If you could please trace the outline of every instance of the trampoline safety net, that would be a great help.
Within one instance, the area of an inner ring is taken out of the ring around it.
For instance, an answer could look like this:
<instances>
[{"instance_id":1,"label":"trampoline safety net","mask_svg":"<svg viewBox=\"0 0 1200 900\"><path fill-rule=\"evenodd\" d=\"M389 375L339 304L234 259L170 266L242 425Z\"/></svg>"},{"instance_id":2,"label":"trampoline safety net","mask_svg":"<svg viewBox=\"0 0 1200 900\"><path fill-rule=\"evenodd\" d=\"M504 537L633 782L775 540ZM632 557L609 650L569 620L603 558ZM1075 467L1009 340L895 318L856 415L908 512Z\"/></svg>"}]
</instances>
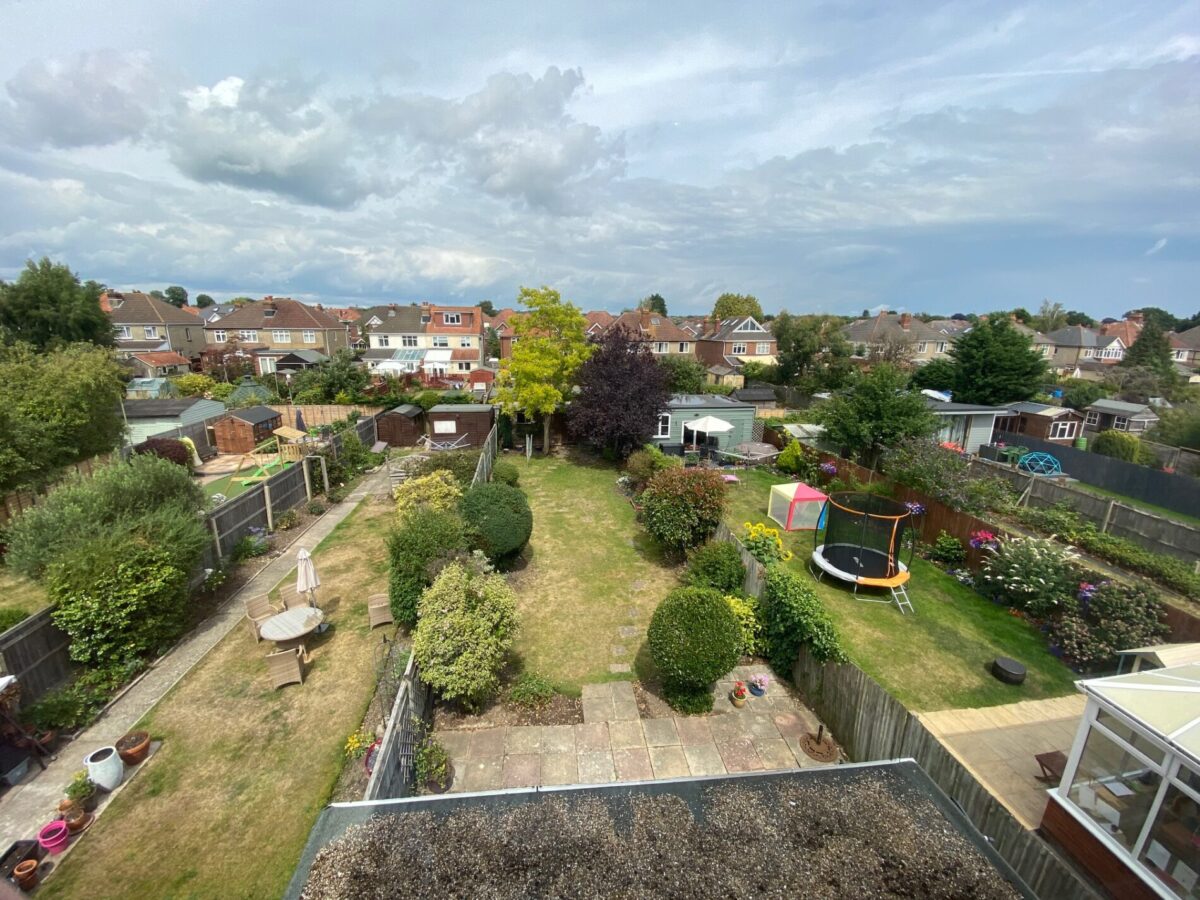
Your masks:
<instances>
[{"instance_id":1,"label":"trampoline safety net","mask_svg":"<svg viewBox=\"0 0 1200 900\"><path fill-rule=\"evenodd\" d=\"M836 492L829 495L823 557L841 571L863 578L890 578L899 571L897 563L903 543L904 531L910 519L909 510L901 503L882 496L857 492Z\"/></svg>"}]
</instances>

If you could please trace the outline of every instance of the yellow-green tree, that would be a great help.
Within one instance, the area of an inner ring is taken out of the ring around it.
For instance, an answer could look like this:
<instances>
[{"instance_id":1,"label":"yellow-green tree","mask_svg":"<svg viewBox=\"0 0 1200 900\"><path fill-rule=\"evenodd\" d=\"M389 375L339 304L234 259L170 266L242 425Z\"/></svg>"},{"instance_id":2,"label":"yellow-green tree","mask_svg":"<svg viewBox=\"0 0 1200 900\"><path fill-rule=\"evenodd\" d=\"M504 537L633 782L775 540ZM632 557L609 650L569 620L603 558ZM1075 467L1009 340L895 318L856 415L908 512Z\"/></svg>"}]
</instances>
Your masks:
<instances>
[{"instance_id":1,"label":"yellow-green tree","mask_svg":"<svg viewBox=\"0 0 1200 900\"><path fill-rule=\"evenodd\" d=\"M562 300L558 291L545 286L539 289L521 287L518 300L529 311L513 321L514 340L510 359L502 361L496 395L496 403L509 415L520 412L543 420L544 452L549 451L551 415L563 402L571 388L576 373L593 349L586 336L586 320L577 306Z\"/></svg>"}]
</instances>

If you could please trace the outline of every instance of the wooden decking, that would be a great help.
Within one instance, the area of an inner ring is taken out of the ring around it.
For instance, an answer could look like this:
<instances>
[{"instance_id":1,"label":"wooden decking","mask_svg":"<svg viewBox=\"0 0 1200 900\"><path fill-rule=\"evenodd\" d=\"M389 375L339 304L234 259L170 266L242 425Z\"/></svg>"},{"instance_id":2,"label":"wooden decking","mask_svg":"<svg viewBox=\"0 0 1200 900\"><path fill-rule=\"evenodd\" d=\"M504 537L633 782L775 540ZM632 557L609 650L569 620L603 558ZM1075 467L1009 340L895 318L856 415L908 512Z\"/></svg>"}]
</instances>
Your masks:
<instances>
[{"instance_id":1,"label":"wooden decking","mask_svg":"<svg viewBox=\"0 0 1200 900\"><path fill-rule=\"evenodd\" d=\"M1037 828L1046 804L1046 792L1053 787L1037 780L1040 770L1034 755L1056 750L1067 752L1070 748L1085 707L1083 695L1076 695L986 708L949 710L917 714L925 727L1027 828Z\"/></svg>"}]
</instances>

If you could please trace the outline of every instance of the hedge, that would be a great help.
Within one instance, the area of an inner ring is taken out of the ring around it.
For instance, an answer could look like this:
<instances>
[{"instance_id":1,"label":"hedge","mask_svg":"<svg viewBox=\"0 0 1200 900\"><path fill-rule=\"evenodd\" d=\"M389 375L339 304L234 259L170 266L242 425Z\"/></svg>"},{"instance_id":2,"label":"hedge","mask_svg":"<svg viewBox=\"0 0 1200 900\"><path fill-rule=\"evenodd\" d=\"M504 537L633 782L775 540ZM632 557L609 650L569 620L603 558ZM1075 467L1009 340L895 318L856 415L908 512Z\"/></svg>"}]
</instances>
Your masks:
<instances>
[{"instance_id":1,"label":"hedge","mask_svg":"<svg viewBox=\"0 0 1200 900\"><path fill-rule=\"evenodd\" d=\"M388 535L389 575L389 598L391 610L396 621L410 628L417 625L419 600L422 593L432 582L441 566L456 555L467 551L467 540L463 523L455 513L428 509L418 509L409 513L397 528L393 529Z\"/></svg>"},{"instance_id":2,"label":"hedge","mask_svg":"<svg viewBox=\"0 0 1200 900\"><path fill-rule=\"evenodd\" d=\"M768 571L759 611L765 655L774 670L783 677L791 678L793 665L802 646L807 646L813 658L819 662L848 662L832 619L810 586L798 575L780 566L771 566Z\"/></svg>"}]
</instances>

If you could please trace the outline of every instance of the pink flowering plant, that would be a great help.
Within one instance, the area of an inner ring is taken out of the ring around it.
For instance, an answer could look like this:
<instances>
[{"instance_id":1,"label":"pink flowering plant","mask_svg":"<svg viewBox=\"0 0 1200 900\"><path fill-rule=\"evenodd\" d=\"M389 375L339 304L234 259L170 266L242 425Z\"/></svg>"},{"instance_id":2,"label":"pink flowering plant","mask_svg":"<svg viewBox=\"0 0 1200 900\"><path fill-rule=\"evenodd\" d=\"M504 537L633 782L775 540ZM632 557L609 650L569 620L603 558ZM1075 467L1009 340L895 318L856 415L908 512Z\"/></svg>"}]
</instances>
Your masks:
<instances>
[{"instance_id":1,"label":"pink flowering plant","mask_svg":"<svg viewBox=\"0 0 1200 900\"><path fill-rule=\"evenodd\" d=\"M750 680L754 687L755 688L760 691L765 691L769 684L769 676L764 673L759 673L752 676Z\"/></svg>"},{"instance_id":2,"label":"pink flowering plant","mask_svg":"<svg viewBox=\"0 0 1200 900\"><path fill-rule=\"evenodd\" d=\"M992 531L982 529L971 533L969 541L970 546L975 549L989 550L994 551L998 549L1000 542L996 535Z\"/></svg>"}]
</instances>

